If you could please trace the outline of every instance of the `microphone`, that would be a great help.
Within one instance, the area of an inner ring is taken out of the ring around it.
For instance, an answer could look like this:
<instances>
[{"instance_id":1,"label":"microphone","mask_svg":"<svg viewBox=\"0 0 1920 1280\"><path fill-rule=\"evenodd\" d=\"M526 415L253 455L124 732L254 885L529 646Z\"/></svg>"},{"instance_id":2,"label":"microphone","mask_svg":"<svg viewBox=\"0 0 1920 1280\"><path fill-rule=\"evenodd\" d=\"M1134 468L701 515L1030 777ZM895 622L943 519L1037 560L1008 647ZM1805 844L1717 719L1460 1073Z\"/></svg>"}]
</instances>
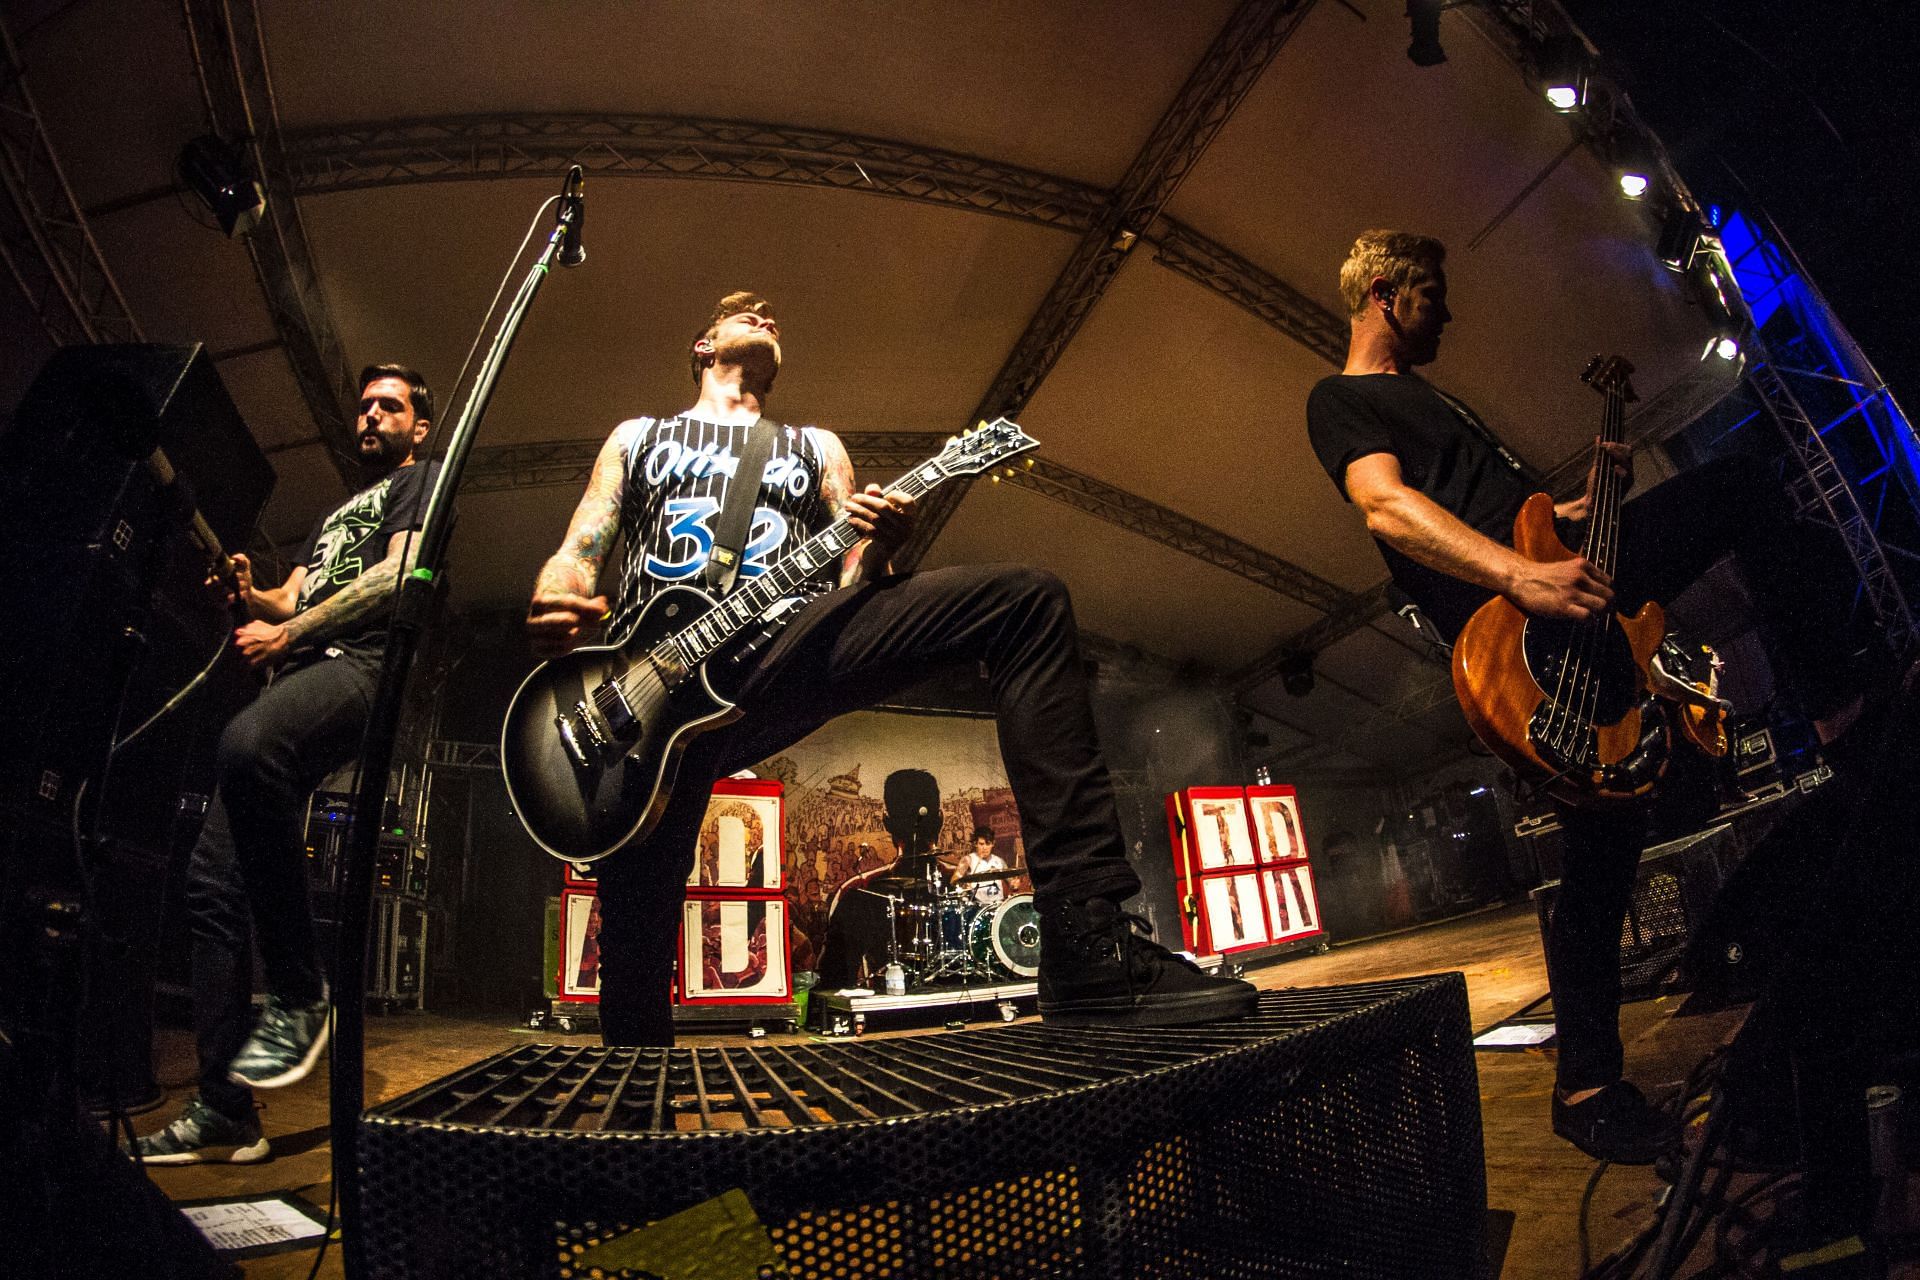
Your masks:
<instances>
[{"instance_id":1,"label":"microphone","mask_svg":"<svg viewBox=\"0 0 1920 1280\"><path fill-rule=\"evenodd\" d=\"M584 172L581 165L573 165L567 174L558 210L558 216L562 232L562 241L558 257L560 266L570 268L580 265L587 255L583 243L584 217Z\"/></svg>"}]
</instances>

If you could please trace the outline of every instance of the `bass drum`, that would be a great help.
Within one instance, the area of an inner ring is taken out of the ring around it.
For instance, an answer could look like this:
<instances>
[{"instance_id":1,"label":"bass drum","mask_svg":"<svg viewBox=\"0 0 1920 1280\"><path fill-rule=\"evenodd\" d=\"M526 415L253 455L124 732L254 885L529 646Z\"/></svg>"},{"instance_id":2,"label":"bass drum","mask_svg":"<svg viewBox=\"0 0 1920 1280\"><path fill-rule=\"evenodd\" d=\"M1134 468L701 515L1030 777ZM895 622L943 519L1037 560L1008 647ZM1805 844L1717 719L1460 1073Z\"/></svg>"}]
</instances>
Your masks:
<instances>
[{"instance_id":1,"label":"bass drum","mask_svg":"<svg viewBox=\"0 0 1920 1280\"><path fill-rule=\"evenodd\" d=\"M976 915L969 924L969 950L975 962L985 970L1015 978L1035 978L1039 971L1040 947L1039 915L1031 895L1018 895Z\"/></svg>"}]
</instances>

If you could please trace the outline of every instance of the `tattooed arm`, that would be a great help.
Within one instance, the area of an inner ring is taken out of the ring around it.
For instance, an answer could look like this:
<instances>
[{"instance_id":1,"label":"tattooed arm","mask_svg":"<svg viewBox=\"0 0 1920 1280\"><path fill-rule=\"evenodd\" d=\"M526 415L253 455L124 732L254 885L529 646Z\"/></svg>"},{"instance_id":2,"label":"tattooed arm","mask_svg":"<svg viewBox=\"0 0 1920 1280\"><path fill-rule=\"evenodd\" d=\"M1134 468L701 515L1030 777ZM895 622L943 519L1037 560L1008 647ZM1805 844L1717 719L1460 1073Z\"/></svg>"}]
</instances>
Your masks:
<instances>
[{"instance_id":1,"label":"tattooed arm","mask_svg":"<svg viewBox=\"0 0 1920 1280\"><path fill-rule=\"evenodd\" d=\"M602 564L618 533L626 464L617 429L601 450L560 549L546 563L535 584L527 625L535 653L545 658L565 654L581 642L582 633L603 621L609 609L605 595L594 595Z\"/></svg>"},{"instance_id":2,"label":"tattooed arm","mask_svg":"<svg viewBox=\"0 0 1920 1280\"><path fill-rule=\"evenodd\" d=\"M838 584L845 587L890 573L892 556L910 538L917 515L914 498L898 493L884 493L878 485L869 485L862 491L856 490L852 463L842 443L833 433L815 428L822 450L823 471L821 495L836 516L844 515L864 537L846 553Z\"/></svg>"},{"instance_id":3,"label":"tattooed arm","mask_svg":"<svg viewBox=\"0 0 1920 1280\"><path fill-rule=\"evenodd\" d=\"M295 648L320 644L362 628L378 612L390 606L397 584L418 558L420 547L417 531L403 531L390 536L386 557L327 599L282 621L255 620L235 631L235 644L252 668L279 666ZM287 583L296 594L305 570L297 570Z\"/></svg>"}]
</instances>

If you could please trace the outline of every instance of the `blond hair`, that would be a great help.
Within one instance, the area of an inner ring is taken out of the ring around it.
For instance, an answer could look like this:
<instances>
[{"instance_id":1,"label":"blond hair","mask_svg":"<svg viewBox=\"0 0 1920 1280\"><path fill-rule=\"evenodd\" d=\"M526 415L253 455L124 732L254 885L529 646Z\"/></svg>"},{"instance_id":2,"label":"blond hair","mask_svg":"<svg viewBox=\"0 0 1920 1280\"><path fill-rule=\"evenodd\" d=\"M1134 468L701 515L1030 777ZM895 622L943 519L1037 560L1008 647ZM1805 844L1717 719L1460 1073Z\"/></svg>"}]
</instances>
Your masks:
<instances>
[{"instance_id":1,"label":"blond hair","mask_svg":"<svg viewBox=\"0 0 1920 1280\"><path fill-rule=\"evenodd\" d=\"M1358 316L1367 309L1371 282L1376 278L1384 278L1396 289L1408 289L1440 273L1445 259L1445 246L1436 238L1400 231L1376 229L1363 232L1356 240L1340 270L1340 292L1351 316Z\"/></svg>"}]
</instances>

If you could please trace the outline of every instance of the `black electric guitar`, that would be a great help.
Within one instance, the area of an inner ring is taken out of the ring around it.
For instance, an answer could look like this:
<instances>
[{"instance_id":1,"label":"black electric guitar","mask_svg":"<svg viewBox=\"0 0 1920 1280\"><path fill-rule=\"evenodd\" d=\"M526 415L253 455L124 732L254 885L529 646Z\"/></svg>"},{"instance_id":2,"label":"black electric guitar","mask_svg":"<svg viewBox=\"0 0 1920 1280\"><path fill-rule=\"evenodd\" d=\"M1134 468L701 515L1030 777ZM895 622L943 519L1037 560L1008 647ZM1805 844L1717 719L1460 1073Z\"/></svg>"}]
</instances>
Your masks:
<instances>
[{"instance_id":1,"label":"black electric guitar","mask_svg":"<svg viewBox=\"0 0 1920 1280\"><path fill-rule=\"evenodd\" d=\"M863 535L842 517L720 601L694 587L669 587L648 601L622 644L586 647L540 665L522 683L507 711L499 747L507 789L516 814L536 843L559 859L592 862L647 834L666 808L680 756L693 736L728 724L743 713L714 690L704 664L746 634L765 634L767 613L827 566L836 566ZM1003 418L952 439L938 455L902 475L889 490L916 499L954 476L981 474L1039 444L1015 423Z\"/></svg>"}]
</instances>

